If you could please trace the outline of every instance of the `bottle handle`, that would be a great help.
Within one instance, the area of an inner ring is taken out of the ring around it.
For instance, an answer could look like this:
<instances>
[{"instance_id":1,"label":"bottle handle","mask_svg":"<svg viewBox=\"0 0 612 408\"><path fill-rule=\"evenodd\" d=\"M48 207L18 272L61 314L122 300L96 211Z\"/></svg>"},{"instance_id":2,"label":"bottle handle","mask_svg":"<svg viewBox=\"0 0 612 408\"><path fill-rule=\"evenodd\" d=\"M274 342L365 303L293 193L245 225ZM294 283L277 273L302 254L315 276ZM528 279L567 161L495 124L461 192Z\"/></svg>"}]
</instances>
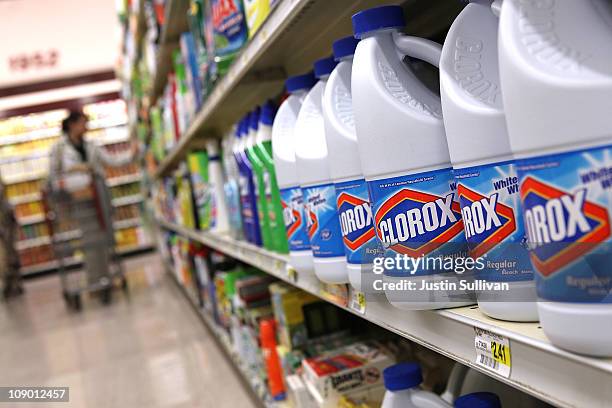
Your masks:
<instances>
[{"instance_id":1,"label":"bottle handle","mask_svg":"<svg viewBox=\"0 0 612 408\"><path fill-rule=\"evenodd\" d=\"M439 69L439 67L442 49L441 45L433 41L413 36L409 36L398 33L395 33L393 37L397 49L405 55L422 60L429 63Z\"/></svg>"}]
</instances>

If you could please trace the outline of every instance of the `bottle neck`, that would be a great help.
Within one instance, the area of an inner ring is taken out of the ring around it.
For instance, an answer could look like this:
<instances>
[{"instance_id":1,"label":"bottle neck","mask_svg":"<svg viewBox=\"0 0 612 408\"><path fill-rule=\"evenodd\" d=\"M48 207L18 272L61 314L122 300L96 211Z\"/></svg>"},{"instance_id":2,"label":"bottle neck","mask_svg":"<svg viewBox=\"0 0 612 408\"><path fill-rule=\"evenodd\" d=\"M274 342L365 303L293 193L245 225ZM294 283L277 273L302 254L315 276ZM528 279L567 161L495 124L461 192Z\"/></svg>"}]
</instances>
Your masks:
<instances>
[{"instance_id":1,"label":"bottle neck","mask_svg":"<svg viewBox=\"0 0 612 408\"><path fill-rule=\"evenodd\" d=\"M394 35L392 34L399 32L399 29L395 28L387 28L379 30L371 31L361 35L361 40L362 40L373 37L379 38L383 38L387 37L390 38Z\"/></svg>"}]
</instances>

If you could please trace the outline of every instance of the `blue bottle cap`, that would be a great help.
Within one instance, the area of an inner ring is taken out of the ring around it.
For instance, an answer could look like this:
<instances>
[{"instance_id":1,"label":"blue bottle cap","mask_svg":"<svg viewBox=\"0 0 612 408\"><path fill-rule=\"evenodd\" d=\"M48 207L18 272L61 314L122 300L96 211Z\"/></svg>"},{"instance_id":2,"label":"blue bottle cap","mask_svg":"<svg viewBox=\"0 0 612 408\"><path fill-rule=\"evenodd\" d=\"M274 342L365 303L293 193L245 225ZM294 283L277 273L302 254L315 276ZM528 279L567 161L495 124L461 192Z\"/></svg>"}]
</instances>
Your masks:
<instances>
[{"instance_id":1,"label":"blue bottle cap","mask_svg":"<svg viewBox=\"0 0 612 408\"><path fill-rule=\"evenodd\" d=\"M316 80L312 72L308 72L308 73L300 75L289 77L286 81L285 85L288 92L292 93L299 90L307 90L313 87L316 82Z\"/></svg>"},{"instance_id":2,"label":"blue bottle cap","mask_svg":"<svg viewBox=\"0 0 612 408\"><path fill-rule=\"evenodd\" d=\"M250 120L250 113L247 113L243 118L242 120L240 133L240 137L246 136L248 133L249 124Z\"/></svg>"},{"instance_id":3,"label":"blue bottle cap","mask_svg":"<svg viewBox=\"0 0 612 408\"><path fill-rule=\"evenodd\" d=\"M352 16L352 21L354 36L357 38L361 38L367 33L383 29L394 28L402 28L406 25L403 11L400 6L393 5L389 6L384 6L376 7L361 11Z\"/></svg>"},{"instance_id":4,"label":"blue bottle cap","mask_svg":"<svg viewBox=\"0 0 612 408\"><path fill-rule=\"evenodd\" d=\"M415 387L421 384L423 380L420 365L417 363L399 363L388 367L383 370L383 376L385 388L390 391L396 391L403 390Z\"/></svg>"},{"instance_id":5,"label":"blue bottle cap","mask_svg":"<svg viewBox=\"0 0 612 408\"><path fill-rule=\"evenodd\" d=\"M340 59L348 56L352 56L354 53L359 40L353 36L349 36L336 40L332 45L334 57L336 61L340 60Z\"/></svg>"},{"instance_id":6,"label":"blue bottle cap","mask_svg":"<svg viewBox=\"0 0 612 408\"><path fill-rule=\"evenodd\" d=\"M250 114L249 129L256 130L258 130L261 109L258 105Z\"/></svg>"},{"instance_id":7,"label":"blue bottle cap","mask_svg":"<svg viewBox=\"0 0 612 408\"><path fill-rule=\"evenodd\" d=\"M460 397L455 400L454 405L455 408L501 408L501 402L499 398L496 394L489 392L477 392L475 393L467 394Z\"/></svg>"},{"instance_id":8,"label":"blue bottle cap","mask_svg":"<svg viewBox=\"0 0 612 408\"><path fill-rule=\"evenodd\" d=\"M320 78L323 76L331 74L331 73L337 64L333 57L328 57L317 60L314 64L314 72L316 78Z\"/></svg>"},{"instance_id":9,"label":"blue bottle cap","mask_svg":"<svg viewBox=\"0 0 612 408\"><path fill-rule=\"evenodd\" d=\"M260 123L271 126L273 123L276 113L277 110L275 105L272 101L268 100L261 108Z\"/></svg>"}]
</instances>

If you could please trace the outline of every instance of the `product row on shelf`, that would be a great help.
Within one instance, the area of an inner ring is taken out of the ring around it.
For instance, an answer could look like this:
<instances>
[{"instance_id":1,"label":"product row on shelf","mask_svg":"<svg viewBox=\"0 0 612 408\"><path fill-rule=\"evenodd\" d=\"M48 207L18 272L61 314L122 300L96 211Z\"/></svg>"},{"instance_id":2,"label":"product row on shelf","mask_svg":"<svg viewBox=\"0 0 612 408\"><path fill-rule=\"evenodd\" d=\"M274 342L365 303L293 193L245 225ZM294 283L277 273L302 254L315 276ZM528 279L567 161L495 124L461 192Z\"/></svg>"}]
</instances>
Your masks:
<instances>
[{"instance_id":1,"label":"product row on shelf","mask_svg":"<svg viewBox=\"0 0 612 408\"><path fill-rule=\"evenodd\" d=\"M61 121L68 115L66 109L10 118L0 121L0 172L4 186L5 197L13 207L15 216L19 225L17 234L18 240L16 244L24 273L53 269L57 265L52 245L54 240L79 239L74 237L75 227L56 232L52 237L47 216L47 206L44 193L49 166L49 156L51 147L59 140L61 133ZM116 230L116 243L119 251L147 248L150 244L141 228L140 191L141 170L137 162L118 168L109 167L105 169L107 182L112 198L117 205L114 211L114 225ZM112 154L120 153L131 146L125 125L127 120L125 103L119 100L84 105L83 109L89 120L86 142L95 144ZM72 234L73 238L65 237L67 232Z\"/></svg>"},{"instance_id":2,"label":"product row on shelf","mask_svg":"<svg viewBox=\"0 0 612 408\"><path fill-rule=\"evenodd\" d=\"M427 407L545 407L549 405L503 383L380 328L345 310L250 266L172 232L161 232L160 249L173 277L240 370L246 381L266 406L292 406L297 408L326 407L409 407L411 399L428 403Z\"/></svg>"},{"instance_id":3,"label":"product row on shelf","mask_svg":"<svg viewBox=\"0 0 612 408\"><path fill-rule=\"evenodd\" d=\"M336 16L337 27L353 27L332 39L326 35L327 2L279 2L268 18L211 88L206 80L207 61L191 60L185 46L155 60L157 70L164 65L171 71L162 98L134 99L148 110L139 118L150 127L149 165L157 168L152 194L161 226L221 250L249 250L242 260L253 265L266 261L275 273L309 279L361 299L375 298L376 322L458 360L466 360L520 388L561 406L605 406L611 395L599 378L611 379L612 338L610 221L610 126L604 109L611 93L610 54L590 53L592 43L605 44L611 33L598 16L610 12L603 4L560 3L545 9L517 0L474 2L460 6L448 0L460 9L437 20L427 12L438 8L418 1L364 10ZM578 53L552 61L529 44L547 44L546 34L534 28L528 41L522 37L526 15L554 20L555 28L573 41ZM262 67L287 67L286 72L306 72L286 79L284 92L264 79ZM462 334L447 340L429 327L447 317ZM313 52L307 38L294 38L309 16L322 34L312 36ZM589 22L581 34L562 15L576 15ZM167 1L166 28L180 22L170 19L179 2ZM276 50L294 39L296 60ZM513 349L512 360L498 354L500 344ZM186 32L206 45L206 33ZM245 78L261 78L261 84L251 85L249 94ZM424 20L430 25L449 23L431 32L422 26ZM412 33L430 33L412 37L401 33L406 27ZM403 9L418 9L423 15L403 13ZM580 58L581 52L594 58L587 64ZM568 101L582 100L579 112Z\"/></svg>"}]
</instances>

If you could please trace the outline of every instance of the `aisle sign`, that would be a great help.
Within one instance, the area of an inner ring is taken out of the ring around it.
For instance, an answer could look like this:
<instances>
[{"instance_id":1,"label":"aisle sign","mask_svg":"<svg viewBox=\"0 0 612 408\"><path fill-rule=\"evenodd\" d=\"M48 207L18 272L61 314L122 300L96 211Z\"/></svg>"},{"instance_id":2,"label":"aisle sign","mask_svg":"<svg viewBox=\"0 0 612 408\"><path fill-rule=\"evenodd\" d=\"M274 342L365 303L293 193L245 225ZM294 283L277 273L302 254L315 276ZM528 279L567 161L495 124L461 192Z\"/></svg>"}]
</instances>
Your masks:
<instances>
[{"instance_id":1,"label":"aisle sign","mask_svg":"<svg viewBox=\"0 0 612 408\"><path fill-rule=\"evenodd\" d=\"M509 339L505 337L480 328L474 327L475 335L476 361L478 365L505 377L509 379L511 371L511 352Z\"/></svg>"}]
</instances>

